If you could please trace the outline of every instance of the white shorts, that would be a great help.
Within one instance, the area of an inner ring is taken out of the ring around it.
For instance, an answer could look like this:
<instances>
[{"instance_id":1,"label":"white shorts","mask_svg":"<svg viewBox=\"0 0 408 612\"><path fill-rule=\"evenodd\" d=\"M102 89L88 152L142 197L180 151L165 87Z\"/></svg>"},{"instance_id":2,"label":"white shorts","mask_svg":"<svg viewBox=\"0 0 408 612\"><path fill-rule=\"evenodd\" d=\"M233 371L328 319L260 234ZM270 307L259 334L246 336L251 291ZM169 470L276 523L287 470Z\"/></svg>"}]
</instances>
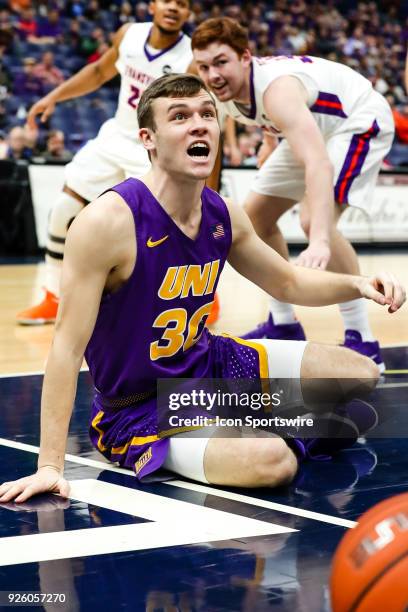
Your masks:
<instances>
[{"instance_id":1,"label":"white shorts","mask_svg":"<svg viewBox=\"0 0 408 612\"><path fill-rule=\"evenodd\" d=\"M115 118L107 121L102 125L96 138L88 141L77 153L69 164L65 168L65 181L67 186L84 198L89 201L93 200L106 190L129 177L134 177L138 178L147 172L150 167L150 162L146 151L138 139L136 133L134 139L125 136L119 131Z\"/></svg>"},{"instance_id":2,"label":"white shorts","mask_svg":"<svg viewBox=\"0 0 408 612\"><path fill-rule=\"evenodd\" d=\"M373 90L359 109L346 119L339 130L327 136L323 133L329 157L334 167L334 182L335 200L341 205L351 205L368 211L381 164L391 147L394 136L394 123L390 107L381 95ZM255 193L291 199L298 203L305 196L305 178L304 167L294 158L287 141L283 140L265 162L257 174L252 189Z\"/></svg>"},{"instance_id":3,"label":"white shorts","mask_svg":"<svg viewBox=\"0 0 408 612\"><path fill-rule=\"evenodd\" d=\"M175 435L170 438L169 451L163 467L184 477L208 484L204 469L204 457L206 448L209 441L216 432L216 426L210 426L199 430ZM308 341L297 341L258 339L252 341L265 346L267 352L269 377L275 379L291 379L292 383L290 387L291 396L290 401L301 401L300 375L303 356Z\"/></svg>"}]
</instances>

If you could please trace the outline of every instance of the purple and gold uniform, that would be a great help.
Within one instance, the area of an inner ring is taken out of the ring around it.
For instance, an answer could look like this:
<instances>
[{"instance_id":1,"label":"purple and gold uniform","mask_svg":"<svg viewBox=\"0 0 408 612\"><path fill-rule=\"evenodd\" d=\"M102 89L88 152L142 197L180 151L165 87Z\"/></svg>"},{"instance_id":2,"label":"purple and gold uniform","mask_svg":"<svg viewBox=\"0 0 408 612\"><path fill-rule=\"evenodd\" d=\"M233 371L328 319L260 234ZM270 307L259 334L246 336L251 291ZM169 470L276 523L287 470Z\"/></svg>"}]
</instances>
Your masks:
<instances>
[{"instance_id":1,"label":"purple and gold uniform","mask_svg":"<svg viewBox=\"0 0 408 612\"><path fill-rule=\"evenodd\" d=\"M136 179L129 179L111 189L120 195L132 211L136 229L137 253L135 266L129 278L118 291L103 296L94 330L85 353L96 390L92 413L90 432L93 444L110 460L133 469L140 478L158 469L167 455L168 439L159 437L156 407L156 381L160 378L207 378L268 377L264 347L226 337L212 336L204 325L210 311L219 278L231 246L231 227L228 209L220 196L206 187L202 193L202 219L197 237L192 239L182 232L144 184Z\"/></svg>"}]
</instances>

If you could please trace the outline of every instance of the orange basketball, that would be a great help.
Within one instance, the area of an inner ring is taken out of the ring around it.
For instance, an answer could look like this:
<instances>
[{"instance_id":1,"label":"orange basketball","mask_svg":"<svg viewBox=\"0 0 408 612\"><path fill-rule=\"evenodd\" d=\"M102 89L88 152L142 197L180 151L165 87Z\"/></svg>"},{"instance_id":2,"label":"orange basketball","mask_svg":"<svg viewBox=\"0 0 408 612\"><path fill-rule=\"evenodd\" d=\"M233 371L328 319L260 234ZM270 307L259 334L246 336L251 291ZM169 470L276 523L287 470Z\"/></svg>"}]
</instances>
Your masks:
<instances>
[{"instance_id":1,"label":"orange basketball","mask_svg":"<svg viewBox=\"0 0 408 612\"><path fill-rule=\"evenodd\" d=\"M333 612L405 612L408 608L408 492L391 498L376 505L361 516L356 527L349 530L340 543L334 558L330 583Z\"/></svg>"}]
</instances>

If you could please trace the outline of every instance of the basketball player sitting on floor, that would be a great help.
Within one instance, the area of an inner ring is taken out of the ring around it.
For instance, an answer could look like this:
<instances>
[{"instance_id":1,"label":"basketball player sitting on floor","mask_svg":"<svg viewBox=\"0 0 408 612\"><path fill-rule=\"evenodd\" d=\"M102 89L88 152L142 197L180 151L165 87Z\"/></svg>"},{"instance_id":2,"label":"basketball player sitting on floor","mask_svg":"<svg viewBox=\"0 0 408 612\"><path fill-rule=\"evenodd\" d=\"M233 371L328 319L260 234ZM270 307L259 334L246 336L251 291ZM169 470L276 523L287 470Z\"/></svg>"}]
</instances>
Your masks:
<instances>
[{"instance_id":1,"label":"basketball player sitting on floor","mask_svg":"<svg viewBox=\"0 0 408 612\"><path fill-rule=\"evenodd\" d=\"M218 99L224 112L238 122L264 128L265 137L261 155L265 159L244 205L259 236L288 260L287 246L277 223L281 215L300 201L300 223L310 243L300 255L297 263L303 266L359 275L359 266L355 250L336 228L337 221L348 206L355 206L369 212L378 173L383 159L391 147L394 133L394 123L390 107L369 81L345 65L315 57L301 56L251 57L247 32L239 23L229 18L216 18L202 22L192 36L193 52L199 74ZM359 298L343 302L340 307L345 329L344 345L372 358L383 372L385 368L378 343L372 334L364 301ZM296 321L292 305L272 296L268 320L243 337L305 340L302 325ZM284 138L278 146L268 147L268 134Z\"/></svg>"},{"instance_id":2,"label":"basketball player sitting on floor","mask_svg":"<svg viewBox=\"0 0 408 612\"><path fill-rule=\"evenodd\" d=\"M300 461L320 448L299 439L285 440L277 436L224 438L215 435L211 425L190 437L185 433L161 438L158 428L155 391L157 378L224 378L247 377L300 378L303 395L309 378L358 378L376 380L380 372L372 360L343 347L282 340L245 341L231 337L213 336L205 326L221 271L227 259L237 271L279 300L310 306L319 306L365 297L388 307L390 314L398 310L405 300L405 289L386 272L369 279L359 276L335 274L291 265L258 237L242 208L226 203L218 194L204 186L216 158L220 132L213 98L199 78L191 75L167 75L153 82L142 95L138 109L140 137L151 158L152 170L140 180L130 178L105 193L79 213L68 233L62 276L61 302L43 384L41 415L41 446L36 474L0 486L0 501L22 501L39 492L52 491L67 497L70 488L63 476L64 456L79 370L85 353L96 391L91 417L90 432L94 445L110 460L134 469L139 480L161 468L201 482L247 487L274 486L292 481Z\"/></svg>"}]
</instances>

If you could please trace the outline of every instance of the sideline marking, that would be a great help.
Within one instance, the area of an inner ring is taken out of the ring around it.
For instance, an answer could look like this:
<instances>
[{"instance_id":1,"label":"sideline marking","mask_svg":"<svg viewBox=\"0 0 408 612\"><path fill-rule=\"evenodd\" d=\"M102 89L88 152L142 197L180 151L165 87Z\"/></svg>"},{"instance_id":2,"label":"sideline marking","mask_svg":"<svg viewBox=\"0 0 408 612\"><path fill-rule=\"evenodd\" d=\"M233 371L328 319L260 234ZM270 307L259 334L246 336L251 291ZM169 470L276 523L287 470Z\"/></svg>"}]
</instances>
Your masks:
<instances>
[{"instance_id":1,"label":"sideline marking","mask_svg":"<svg viewBox=\"0 0 408 612\"><path fill-rule=\"evenodd\" d=\"M215 496L242 502L250 505L278 511L289 514L338 526L349 528L353 528L357 523L353 521L325 514L286 505L271 501L267 501L236 493L232 493L227 491L209 486L176 480L163 483L168 485L213 495ZM112 464L68 454L65 454L65 460L71 462L127 475L135 476L130 470L118 467ZM0 438L0 445L30 452L38 454L40 448L35 446ZM166 502L170 498L165 498Z\"/></svg>"},{"instance_id":2,"label":"sideline marking","mask_svg":"<svg viewBox=\"0 0 408 612\"><path fill-rule=\"evenodd\" d=\"M205 507L179 500L167 499L165 504L162 496L92 479L72 480L70 498L156 522L43 533L0 538L1 551L0 566L16 565L24 563L46 561L120 552L162 548L170 546L176 546L295 532L297 530L223 511Z\"/></svg>"},{"instance_id":3,"label":"sideline marking","mask_svg":"<svg viewBox=\"0 0 408 612\"><path fill-rule=\"evenodd\" d=\"M408 374L408 369L397 369L393 370L386 370L382 373L387 375L398 374Z\"/></svg>"}]
</instances>

